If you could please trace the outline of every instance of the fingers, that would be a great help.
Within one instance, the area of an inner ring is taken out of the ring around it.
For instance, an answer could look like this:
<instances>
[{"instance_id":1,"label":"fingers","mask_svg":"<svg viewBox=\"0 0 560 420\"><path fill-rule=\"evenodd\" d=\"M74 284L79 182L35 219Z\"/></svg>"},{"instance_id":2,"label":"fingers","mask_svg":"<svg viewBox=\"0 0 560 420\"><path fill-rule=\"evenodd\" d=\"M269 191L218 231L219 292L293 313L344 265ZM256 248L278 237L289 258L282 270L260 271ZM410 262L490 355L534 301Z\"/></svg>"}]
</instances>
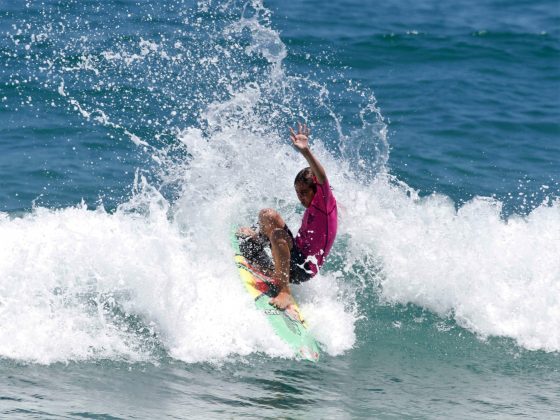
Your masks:
<instances>
[{"instance_id":1,"label":"fingers","mask_svg":"<svg viewBox=\"0 0 560 420\"><path fill-rule=\"evenodd\" d=\"M290 138L293 144L295 145L297 141L296 134L292 132L290 135Z\"/></svg>"},{"instance_id":2,"label":"fingers","mask_svg":"<svg viewBox=\"0 0 560 420\"><path fill-rule=\"evenodd\" d=\"M297 141L296 140L296 134L293 128L291 127L289 127L290 133L290 137L293 142Z\"/></svg>"},{"instance_id":3,"label":"fingers","mask_svg":"<svg viewBox=\"0 0 560 420\"><path fill-rule=\"evenodd\" d=\"M297 134L296 133L292 127L289 127L290 132L292 137L296 137L296 135L304 135L309 137L310 131L309 127L304 123L303 125L301 122L298 122L298 129Z\"/></svg>"}]
</instances>

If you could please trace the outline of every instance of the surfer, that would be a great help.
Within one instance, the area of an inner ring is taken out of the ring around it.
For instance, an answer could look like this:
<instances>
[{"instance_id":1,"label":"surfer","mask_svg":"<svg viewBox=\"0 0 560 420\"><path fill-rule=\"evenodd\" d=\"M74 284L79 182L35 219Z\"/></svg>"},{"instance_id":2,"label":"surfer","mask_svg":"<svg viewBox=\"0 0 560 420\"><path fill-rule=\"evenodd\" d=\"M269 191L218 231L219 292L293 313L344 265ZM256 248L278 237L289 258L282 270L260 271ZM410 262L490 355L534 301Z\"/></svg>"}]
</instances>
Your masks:
<instances>
[{"instance_id":1,"label":"surfer","mask_svg":"<svg viewBox=\"0 0 560 420\"><path fill-rule=\"evenodd\" d=\"M278 281L278 295L270 300L270 304L283 310L294 303L290 288L290 283L297 284L304 282L316 275L332 247L337 231L337 204L329 184L324 168L310 150L309 143L309 128L304 124L298 123L297 133L290 126L290 137L295 148L303 155L309 166L301 170L295 178L294 185L297 196L302 205L306 208L299 231L295 238L277 210L269 208L259 211L259 224L258 231L246 227L239 230L240 235L257 247L261 247L269 241L272 252L273 267L257 263L262 270Z\"/></svg>"}]
</instances>

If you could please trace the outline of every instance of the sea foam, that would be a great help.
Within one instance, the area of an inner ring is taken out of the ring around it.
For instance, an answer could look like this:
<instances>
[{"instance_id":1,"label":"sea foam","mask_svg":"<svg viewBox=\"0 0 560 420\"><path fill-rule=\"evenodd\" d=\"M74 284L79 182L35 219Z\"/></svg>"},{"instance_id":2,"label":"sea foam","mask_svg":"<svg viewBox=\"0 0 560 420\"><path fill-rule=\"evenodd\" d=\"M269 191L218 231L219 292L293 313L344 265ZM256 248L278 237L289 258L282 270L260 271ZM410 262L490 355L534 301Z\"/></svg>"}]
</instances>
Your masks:
<instances>
[{"instance_id":1,"label":"sea foam","mask_svg":"<svg viewBox=\"0 0 560 420\"><path fill-rule=\"evenodd\" d=\"M483 337L498 336L513 338L521 346L533 350L560 351L560 204L558 200L542 204L526 216L514 215L506 219L502 213L502 202L491 198L476 197L459 207L444 195L435 194L420 198L414 191L399 183L390 182L387 178L381 177L368 185L345 189L345 194L340 199L350 203L347 230L350 247L363 259L362 252L373 256L382 272L372 280L380 285L381 295L387 302L412 303L431 310L442 316L452 316L459 324Z\"/></svg>"}]
</instances>

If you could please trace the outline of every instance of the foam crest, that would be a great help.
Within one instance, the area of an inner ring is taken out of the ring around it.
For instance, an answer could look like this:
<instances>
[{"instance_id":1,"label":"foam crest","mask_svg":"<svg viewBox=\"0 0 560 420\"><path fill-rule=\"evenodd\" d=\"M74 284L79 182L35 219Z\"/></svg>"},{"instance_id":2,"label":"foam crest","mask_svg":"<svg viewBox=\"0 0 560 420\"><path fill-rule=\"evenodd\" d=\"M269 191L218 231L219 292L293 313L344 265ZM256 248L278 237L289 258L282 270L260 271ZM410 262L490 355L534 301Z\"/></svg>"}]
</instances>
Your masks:
<instances>
[{"instance_id":1,"label":"foam crest","mask_svg":"<svg viewBox=\"0 0 560 420\"><path fill-rule=\"evenodd\" d=\"M560 298L560 201L544 203L525 217L514 215L505 220L502 216L502 203L494 199L477 197L457 209L448 197L435 194L421 199L413 190L389 181L386 177L379 177L368 186L346 190L341 200L354 203L349 209L347 229L349 240L349 261L364 261L366 254L372 257L381 270L374 279L380 285L382 297L390 302L414 303L434 311L442 316L453 316L459 324L482 336L501 336L513 338L524 348L560 351Z\"/></svg>"},{"instance_id":2,"label":"foam crest","mask_svg":"<svg viewBox=\"0 0 560 420\"><path fill-rule=\"evenodd\" d=\"M2 235L0 270L1 274L0 287L2 297L0 315L2 325L0 353L3 357L42 363L92 358L90 357L142 360L148 355L141 347L141 337L126 332L126 323L111 322L110 300L117 298L126 307L131 290L129 280L143 275L137 259L152 258L146 255L147 248L137 238L145 226L133 218L123 219L118 216L110 216L102 210L90 212L83 206L56 211L36 209L33 214L20 218L4 218L0 224Z\"/></svg>"},{"instance_id":3,"label":"foam crest","mask_svg":"<svg viewBox=\"0 0 560 420\"><path fill-rule=\"evenodd\" d=\"M0 334L0 356L39 363L104 358L133 361L156 360L164 353L187 362L222 361L230 357L260 352L270 356L292 357L290 349L276 337L243 288L232 260L229 234L232 224L254 221L259 208L269 204L282 209L293 229L299 223L291 177L302 166L301 158L283 141L272 142L277 153L269 153L271 144L250 133L231 129L221 131L209 141L197 130L187 130L181 138L193 157L184 170L184 194L173 206L141 176L136 179L134 197L111 214L101 208L91 211L85 205L59 210L36 208L32 214L14 218L3 216L0 222L0 233L3 239L0 251L0 324L7 326ZM355 314L342 302L337 302L336 280L325 275L311 287L295 286L295 293L312 328L329 354L339 354L351 348L355 340L354 331ZM245 156L257 153L268 157L250 165L249 178ZM291 176L284 182L278 182L278 173L266 169L275 167ZM319 147L318 153L327 153Z\"/></svg>"},{"instance_id":4,"label":"foam crest","mask_svg":"<svg viewBox=\"0 0 560 420\"><path fill-rule=\"evenodd\" d=\"M183 252L196 247L184 243L184 238L171 230L150 229L149 224L85 210L67 209L58 213L39 211L34 220L3 222L2 233L8 239L2 252L2 297L0 318L3 326L0 355L14 359L44 363L60 361L106 358L133 361L158 359L157 348L162 348L172 356L188 362L225 360L228 356L262 352L272 356L290 357L291 352L272 332L268 324L254 309L250 299L242 288L231 262L231 255L190 255ZM36 270L20 270L21 265L32 255ZM321 316L315 315L311 323L321 323ZM14 223L18 225L14 234L10 234ZM314 314L313 305L304 309Z\"/></svg>"}]
</instances>

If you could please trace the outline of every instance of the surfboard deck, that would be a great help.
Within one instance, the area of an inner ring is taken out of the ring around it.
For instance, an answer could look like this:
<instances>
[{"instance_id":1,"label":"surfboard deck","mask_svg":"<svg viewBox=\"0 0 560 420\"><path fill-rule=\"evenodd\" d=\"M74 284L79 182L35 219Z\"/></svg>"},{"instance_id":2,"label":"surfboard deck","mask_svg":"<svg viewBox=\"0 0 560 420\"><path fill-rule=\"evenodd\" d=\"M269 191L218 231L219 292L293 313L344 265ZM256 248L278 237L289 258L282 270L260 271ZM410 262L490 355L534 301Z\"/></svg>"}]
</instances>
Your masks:
<instances>
[{"instance_id":1,"label":"surfboard deck","mask_svg":"<svg viewBox=\"0 0 560 420\"><path fill-rule=\"evenodd\" d=\"M254 300L256 308L266 317L276 334L292 348L296 358L317 362L320 356L320 350L317 342L310 332L297 304L292 305L283 311L276 308L269 303L270 298L277 294L277 288L274 279L266 276L253 266L251 262L241 253L239 239L236 234L238 228L233 228L231 234L231 241L235 254L234 258L242 282L249 294Z\"/></svg>"}]
</instances>

